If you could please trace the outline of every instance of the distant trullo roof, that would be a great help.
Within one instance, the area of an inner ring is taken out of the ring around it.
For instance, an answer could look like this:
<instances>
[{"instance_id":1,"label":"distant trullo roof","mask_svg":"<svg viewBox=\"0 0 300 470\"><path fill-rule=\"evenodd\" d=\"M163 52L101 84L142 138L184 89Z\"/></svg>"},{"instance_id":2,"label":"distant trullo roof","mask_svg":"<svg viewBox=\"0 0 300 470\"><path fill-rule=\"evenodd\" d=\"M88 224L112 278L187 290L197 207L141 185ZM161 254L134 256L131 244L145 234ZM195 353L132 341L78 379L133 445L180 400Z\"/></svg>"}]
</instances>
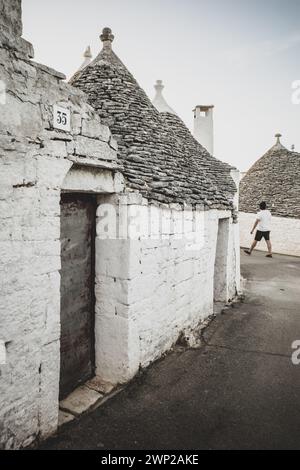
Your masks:
<instances>
[{"instance_id":1,"label":"distant trullo roof","mask_svg":"<svg viewBox=\"0 0 300 470\"><path fill-rule=\"evenodd\" d=\"M233 209L232 201L236 187L230 175L230 166L215 159L195 140L181 120L169 110L161 114L153 105L145 93L112 49L113 34L109 28L104 28L100 37L103 43L103 49L89 65L75 74L71 80L72 85L76 86L87 93L90 104L98 111L103 123L109 126L118 143L118 161L125 178L127 189L139 190L144 197L164 203L172 203L203 204L207 207L214 208Z\"/></svg>"},{"instance_id":2,"label":"distant trullo roof","mask_svg":"<svg viewBox=\"0 0 300 470\"><path fill-rule=\"evenodd\" d=\"M253 213L258 211L258 204L262 201L266 201L273 215L283 217L300 218L300 154L289 150L282 145L280 141L281 134L276 134L276 144L251 167L240 183L240 211Z\"/></svg>"}]
</instances>

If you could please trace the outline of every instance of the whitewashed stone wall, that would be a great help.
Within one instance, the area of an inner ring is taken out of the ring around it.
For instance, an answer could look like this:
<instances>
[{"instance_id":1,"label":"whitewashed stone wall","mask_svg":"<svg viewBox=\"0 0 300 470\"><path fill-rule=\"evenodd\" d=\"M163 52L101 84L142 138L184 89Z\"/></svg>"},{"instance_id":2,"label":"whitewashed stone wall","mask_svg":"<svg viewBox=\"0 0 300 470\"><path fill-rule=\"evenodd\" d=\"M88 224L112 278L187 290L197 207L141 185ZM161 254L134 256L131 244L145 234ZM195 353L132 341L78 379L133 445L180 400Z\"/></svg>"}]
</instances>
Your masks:
<instances>
[{"instance_id":1,"label":"whitewashed stone wall","mask_svg":"<svg viewBox=\"0 0 300 470\"><path fill-rule=\"evenodd\" d=\"M300 256L300 219L290 218L274 217L273 215L272 219L271 240L274 253L284 254L294 256ZM240 212L239 216L240 226L240 242L242 247L250 247L254 237L250 232L256 219L256 214ZM263 239L256 247L257 250L263 251L267 251L266 243Z\"/></svg>"},{"instance_id":2,"label":"whitewashed stone wall","mask_svg":"<svg viewBox=\"0 0 300 470\"><path fill-rule=\"evenodd\" d=\"M200 322L213 312L214 268L219 218L228 218L228 240L225 256L226 260L224 276L227 280L225 301L234 296L239 289L239 248L238 225L232 223L229 211L208 211L200 214L200 220L203 220L203 245L196 249L190 249L188 241L183 236L180 220L183 213L180 206L151 206L139 196L132 195L131 200L105 198L99 201L96 249L96 358L97 374L106 380L113 382L125 382L135 375L140 367L144 367L159 357L171 347L181 335L185 336L192 345L195 340L194 335ZM109 204L128 204L127 208L131 222L128 229L129 239L108 239L108 226L117 226L122 209L119 209L119 217L115 217L115 211L110 212ZM152 232L149 236L148 225L152 225ZM185 224L190 215L185 215L183 219ZM156 219L161 221L160 227L155 223ZM171 231L168 224L171 220Z\"/></svg>"},{"instance_id":3,"label":"whitewashed stone wall","mask_svg":"<svg viewBox=\"0 0 300 470\"><path fill-rule=\"evenodd\" d=\"M87 104L84 94L63 82L63 75L39 64L30 61L32 47L21 38L20 1L2 1L0 3L1 19L0 42L0 79L3 86L0 107L0 307L0 340L5 342L6 363L0 365L0 448L16 448L28 445L38 437L43 438L55 431L57 426L60 348L60 194L63 181L74 162L93 170L98 176L98 188L102 186L102 190L113 192L119 184L107 169L116 169L116 147L108 129L100 123L99 118ZM54 103L66 107L71 111L71 132L67 133L52 129ZM89 191L89 185L94 178L84 188Z\"/></svg>"}]
</instances>

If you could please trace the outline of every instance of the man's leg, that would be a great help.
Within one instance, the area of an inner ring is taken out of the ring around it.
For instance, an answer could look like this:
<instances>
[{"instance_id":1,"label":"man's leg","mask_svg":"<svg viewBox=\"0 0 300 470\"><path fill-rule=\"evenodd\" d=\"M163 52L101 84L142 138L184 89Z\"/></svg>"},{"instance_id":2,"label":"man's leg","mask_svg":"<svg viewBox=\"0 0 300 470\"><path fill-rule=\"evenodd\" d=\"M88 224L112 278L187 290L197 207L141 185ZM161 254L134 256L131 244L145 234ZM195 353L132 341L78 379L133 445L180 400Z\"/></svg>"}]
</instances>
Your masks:
<instances>
[{"instance_id":1,"label":"man's leg","mask_svg":"<svg viewBox=\"0 0 300 470\"><path fill-rule=\"evenodd\" d=\"M258 242L257 240L254 240L249 251L250 251L251 254L252 252L256 246Z\"/></svg>"},{"instance_id":2,"label":"man's leg","mask_svg":"<svg viewBox=\"0 0 300 470\"><path fill-rule=\"evenodd\" d=\"M266 240L266 242L268 249L268 255L266 256L271 257L272 257L272 247L271 242L270 240Z\"/></svg>"},{"instance_id":3,"label":"man's leg","mask_svg":"<svg viewBox=\"0 0 300 470\"><path fill-rule=\"evenodd\" d=\"M251 255L252 252L256 246L258 242L255 240L254 240L249 250L244 250L245 253L249 255Z\"/></svg>"}]
</instances>

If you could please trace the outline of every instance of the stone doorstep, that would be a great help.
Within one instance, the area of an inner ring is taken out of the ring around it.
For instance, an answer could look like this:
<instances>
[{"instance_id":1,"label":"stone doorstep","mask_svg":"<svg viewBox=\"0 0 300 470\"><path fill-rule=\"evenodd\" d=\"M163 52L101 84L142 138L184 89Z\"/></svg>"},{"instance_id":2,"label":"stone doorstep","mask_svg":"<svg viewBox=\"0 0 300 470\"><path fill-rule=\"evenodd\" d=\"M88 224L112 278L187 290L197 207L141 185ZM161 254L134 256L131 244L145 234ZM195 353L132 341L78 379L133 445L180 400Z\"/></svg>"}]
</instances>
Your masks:
<instances>
[{"instance_id":1,"label":"stone doorstep","mask_svg":"<svg viewBox=\"0 0 300 470\"><path fill-rule=\"evenodd\" d=\"M59 420L58 427L69 422L83 414L105 403L109 399L123 389L123 387L117 387L110 383L101 381L97 376L88 381L83 385L80 386L59 403Z\"/></svg>"},{"instance_id":2,"label":"stone doorstep","mask_svg":"<svg viewBox=\"0 0 300 470\"><path fill-rule=\"evenodd\" d=\"M89 388L84 385L77 387L70 395L68 395L65 399L61 401L59 405L61 410L72 414L77 417L90 409L99 401L103 398L103 394Z\"/></svg>"},{"instance_id":3,"label":"stone doorstep","mask_svg":"<svg viewBox=\"0 0 300 470\"><path fill-rule=\"evenodd\" d=\"M102 381L99 377L96 376L91 379L85 383L85 386L102 394L105 395L109 394L115 387L114 385L108 382L106 382Z\"/></svg>"},{"instance_id":4,"label":"stone doorstep","mask_svg":"<svg viewBox=\"0 0 300 470\"><path fill-rule=\"evenodd\" d=\"M61 410L59 410L58 423L58 427L62 426L62 425L67 423L75 419L75 417L74 415Z\"/></svg>"}]
</instances>

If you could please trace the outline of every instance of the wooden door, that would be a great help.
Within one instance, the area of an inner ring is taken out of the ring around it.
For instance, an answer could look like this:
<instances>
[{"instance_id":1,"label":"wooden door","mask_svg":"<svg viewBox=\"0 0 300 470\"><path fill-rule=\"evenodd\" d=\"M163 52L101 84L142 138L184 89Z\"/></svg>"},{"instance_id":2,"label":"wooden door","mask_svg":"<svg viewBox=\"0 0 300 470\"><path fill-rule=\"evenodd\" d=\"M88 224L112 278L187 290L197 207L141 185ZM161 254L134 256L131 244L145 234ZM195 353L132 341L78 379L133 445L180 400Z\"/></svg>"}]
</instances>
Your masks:
<instances>
[{"instance_id":1,"label":"wooden door","mask_svg":"<svg viewBox=\"0 0 300 470\"><path fill-rule=\"evenodd\" d=\"M73 194L62 194L61 201L61 355L60 378L60 399L62 399L79 385L94 376L94 258L96 206L94 196L71 193Z\"/></svg>"}]
</instances>

